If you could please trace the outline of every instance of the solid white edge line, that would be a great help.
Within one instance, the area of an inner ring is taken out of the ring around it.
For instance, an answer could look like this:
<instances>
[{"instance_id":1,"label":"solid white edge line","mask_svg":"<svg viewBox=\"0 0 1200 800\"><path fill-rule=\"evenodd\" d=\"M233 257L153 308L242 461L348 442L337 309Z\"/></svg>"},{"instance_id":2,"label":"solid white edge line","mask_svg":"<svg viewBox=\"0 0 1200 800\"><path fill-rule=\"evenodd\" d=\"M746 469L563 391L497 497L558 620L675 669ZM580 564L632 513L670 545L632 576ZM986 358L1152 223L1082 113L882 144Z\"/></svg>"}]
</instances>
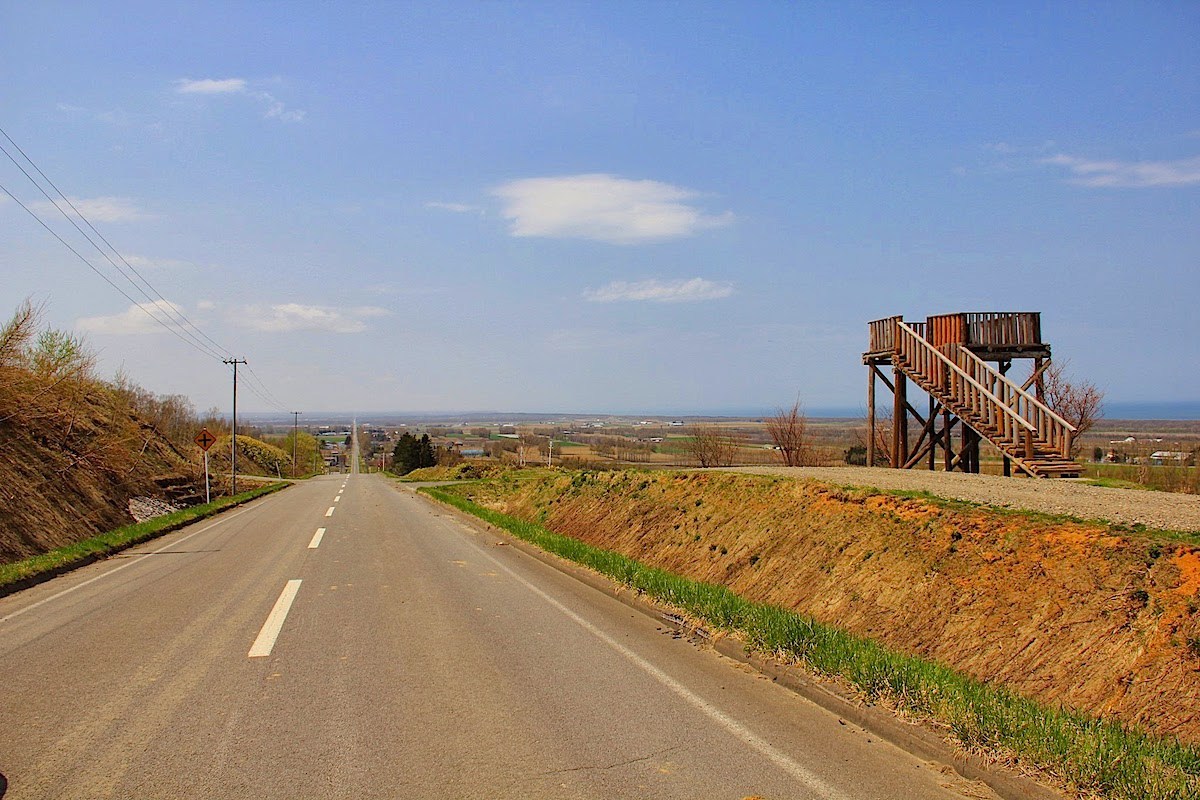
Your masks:
<instances>
[{"instance_id":1,"label":"solid white edge line","mask_svg":"<svg viewBox=\"0 0 1200 800\"><path fill-rule=\"evenodd\" d=\"M626 647L501 562L493 554L480 550L481 554L532 592L607 645L689 704L712 719L727 731L758 752L820 797L833 800L847 797L816 774L754 733L744 725L647 660Z\"/></svg>"},{"instance_id":2,"label":"solid white edge line","mask_svg":"<svg viewBox=\"0 0 1200 800\"><path fill-rule=\"evenodd\" d=\"M266 620L248 653L249 658L265 657L270 655L302 581L298 578L288 581Z\"/></svg>"},{"instance_id":3,"label":"solid white edge line","mask_svg":"<svg viewBox=\"0 0 1200 800\"><path fill-rule=\"evenodd\" d=\"M178 545L199 534L209 530L231 519L256 508L247 507L214 522L198 530L181 537L151 552L139 554L122 564L110 570L43 599L0 618L0 623L5 622L111 575L137 563L152 555L159 554L170 548Z\"/></svg>"},{"instance_id":4,"label":"solid white edge line","mask_svg":"<svg viewBox=\"0 0 1200 800\"><path fill-rule=\"evenodd\" d=\"M326 528L322 527L317 529L308 546L308 549L317 549L326 531Z\"/></svg>"},{"instance_id":5,"label":"solid white edge line","mask_svg":"<svg viewBox=\"0 0 1200 800\"><path fill-rule=\"evenodd\" d=\"M331 505L331 508L330 506L325 514L326 517L331 517L335 511L335 507Z\"/></svg>"}]
</instances>

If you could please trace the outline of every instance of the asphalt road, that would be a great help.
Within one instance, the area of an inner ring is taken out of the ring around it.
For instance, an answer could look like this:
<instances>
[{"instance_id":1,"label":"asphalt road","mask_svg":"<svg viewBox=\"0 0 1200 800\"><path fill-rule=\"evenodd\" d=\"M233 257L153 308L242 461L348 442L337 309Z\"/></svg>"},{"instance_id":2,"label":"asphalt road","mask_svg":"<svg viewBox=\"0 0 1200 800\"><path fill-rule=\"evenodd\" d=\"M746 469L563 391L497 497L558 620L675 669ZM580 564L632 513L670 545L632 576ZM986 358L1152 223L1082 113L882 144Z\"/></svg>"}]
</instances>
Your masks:
<instances>
[{"instance_id":1,"label":"asphalt road","mask_svg":"<svg viewBox=\"0 0 1200 800\"><path fill-rule=\"evenodd\" d=\"M734 663L675 638L644 615L460 521L448 512L374 474L318 478L0 601L0 792L6 800L26 798L639 798L896 798L989 797L987 790L899 750Z\"/></svg>"}]
</instances>

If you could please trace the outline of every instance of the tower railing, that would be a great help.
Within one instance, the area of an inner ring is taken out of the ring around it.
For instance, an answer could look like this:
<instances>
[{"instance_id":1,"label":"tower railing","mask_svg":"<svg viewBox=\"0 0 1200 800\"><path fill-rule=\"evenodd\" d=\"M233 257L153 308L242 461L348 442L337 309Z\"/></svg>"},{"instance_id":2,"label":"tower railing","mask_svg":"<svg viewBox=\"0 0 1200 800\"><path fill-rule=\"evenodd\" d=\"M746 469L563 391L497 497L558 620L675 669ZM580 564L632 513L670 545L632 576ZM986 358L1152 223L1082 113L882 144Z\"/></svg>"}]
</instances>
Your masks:
<instances>
[{"instance_id":1,"label":"tower railing","mask_svg":"<svg viewBox=\"0 0 1200 800\"><path fill-rule=\"evenodd\" d=\"M908 368L920 376L930 389L961 408L960 415L991 429L997 438L1022 449L1029 457L1033 457L1033 440L1037 433L1036 427L989 388L990 376L980 372L973 362L959 363L934 346L910 326L897 318L894 330L896 353ZM983 362L976 359L986 370L1007 381Z\"/></svg>"}]
</instances>

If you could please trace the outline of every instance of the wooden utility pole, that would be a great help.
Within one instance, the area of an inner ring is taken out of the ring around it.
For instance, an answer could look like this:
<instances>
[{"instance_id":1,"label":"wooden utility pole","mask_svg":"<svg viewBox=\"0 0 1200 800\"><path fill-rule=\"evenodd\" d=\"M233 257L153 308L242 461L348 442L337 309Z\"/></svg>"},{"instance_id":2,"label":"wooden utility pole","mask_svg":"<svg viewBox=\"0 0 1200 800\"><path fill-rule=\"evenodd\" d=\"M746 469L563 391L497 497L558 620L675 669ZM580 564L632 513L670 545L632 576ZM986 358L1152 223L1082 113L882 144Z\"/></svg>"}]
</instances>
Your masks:
<instances>
[{"instance_id":1,"label":"wooden utility pole","mask_svg":"<svg viewBox=\"0 0 1200 800\"><path fill-rule=\"evenodd\" d=\"M303 412L297 411L293 411L292 413L294 417L293 433L292 462L292 478L296 478L297 441L298 433L298 415Z\"/></svg>"},{"instance_id":2,"label":"wooden utility pole","mask_svg":"<svg viewBox=\"0 0 1200 800\"><path fill-rule=\"evenodd\" d=\"M235 496L237 492L237 445L236 441L237 431L237 381L238 365L247 363L246 359L223 359L223 363L233 365L233 394L232 417L231 454L231 470L232 474L231 489L231 496Z\"/></svg>"}]
</instances>

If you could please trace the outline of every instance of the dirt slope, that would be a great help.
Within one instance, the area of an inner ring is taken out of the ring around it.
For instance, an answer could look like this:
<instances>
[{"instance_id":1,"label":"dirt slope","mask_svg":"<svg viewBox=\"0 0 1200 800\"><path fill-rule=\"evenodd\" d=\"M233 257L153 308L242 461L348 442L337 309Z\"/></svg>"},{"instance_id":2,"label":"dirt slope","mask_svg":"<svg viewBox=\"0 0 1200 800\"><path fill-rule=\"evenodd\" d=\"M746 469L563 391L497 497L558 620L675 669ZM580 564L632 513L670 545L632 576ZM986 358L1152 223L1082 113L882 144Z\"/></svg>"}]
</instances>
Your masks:
<instances>
[{"instance_id":1,"label":"dirt slope","mask_svg":"<svg viewBox=\"0 0 1200 800\"><path fill-rule=\"evenodd\" d=\"M750 599L785 606L884 642L905 652L938 660L984 680L1001 682L1029 696L1130 722L1195 743L1200 736L1200 547L1097 524L1064 523L1022 514L940 504L788 478L728 474L615 472L480 484L474 491L477 502L692 578L724 584Z\"/></svg>"},{"instance_id":2,"label":"dirt slope","mask_svg":"<svg viewBox=\"0 0 1200 800\"><path fill-rule=\"evenodd\" d=\"M69 419L58 416L7 416L0 420L0 563L18 560L133 522L127 503L132 496L160 494L155 478L172 475L195 479L194 466L152 427L136 418L106 386L99 384L84 388L73 398Z\"/></svg>"}]
</instances>

